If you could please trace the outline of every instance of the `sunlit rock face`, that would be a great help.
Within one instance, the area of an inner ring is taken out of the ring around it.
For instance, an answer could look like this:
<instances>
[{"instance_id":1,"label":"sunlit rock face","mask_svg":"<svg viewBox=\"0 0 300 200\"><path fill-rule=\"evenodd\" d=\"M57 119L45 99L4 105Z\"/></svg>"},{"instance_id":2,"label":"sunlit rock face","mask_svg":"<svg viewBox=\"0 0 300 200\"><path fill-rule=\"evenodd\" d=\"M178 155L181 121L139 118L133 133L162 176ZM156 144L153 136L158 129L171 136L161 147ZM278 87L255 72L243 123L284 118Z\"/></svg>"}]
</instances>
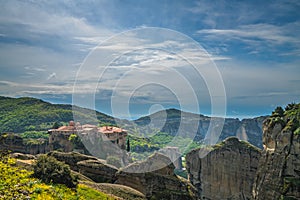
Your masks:
<instances>
[{"instance_id":1,"label":"sunlit rock face","mask_svg":"<svg viewBox=\"0 0 300 200\"><path fill-rule=\"evenodd\" d=\"M237 138L231 137L216 145L209 149L196 149L187 154L186 161L189 180L197 189L199 194L199 198L206 199L251 199L252 187L258 165L258 161L260 157L260 150L246 142L237 140ZM203 157L201 156L203 151L211 150L208 154Z\"/></svg>"},{"instance_id":2,"label":"sunlit rock face","mask_svg":"<svg viewBox=\"0 0 300 200\"><path fill-rule=\"evenodd\" d=\"M299 120L300 116L299 108L299 104L297 105L291 110L285 112L284 116L272 116L263 122L263 140L264 148L259 163L259 167L253 187L253 198L258 200L289 199L300 199L300 135Z\"/></svg>"}]
</instances>

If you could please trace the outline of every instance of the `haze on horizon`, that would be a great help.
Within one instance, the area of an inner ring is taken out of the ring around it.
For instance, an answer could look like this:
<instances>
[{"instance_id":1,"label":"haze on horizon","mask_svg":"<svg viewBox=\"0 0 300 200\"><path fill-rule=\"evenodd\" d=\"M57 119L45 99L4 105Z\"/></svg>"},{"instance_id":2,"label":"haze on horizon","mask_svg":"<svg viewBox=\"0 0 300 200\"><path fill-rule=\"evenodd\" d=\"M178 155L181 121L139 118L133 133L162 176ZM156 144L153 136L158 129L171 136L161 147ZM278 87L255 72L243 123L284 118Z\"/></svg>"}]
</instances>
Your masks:
<instances>
[{"instance_id":1,"label":"haze on horizon","mask_svg":"<svg viewBox=\"0 0 300 200\"><path fill-rule=\"evenodd\" d=\"M91 51L96 49L97 45L120 33L138 28L156 27L173 30L186 35L200 44L217 67L223 80L226 93L227 116L241 118L251 116L267 115L277 106L300 101L300 61L300 2L295 0L255 1L183 1L176 0L152 1L118 1L114 0L92 1L21 1L14 0L0 2L0 95L14 97L31 96L55 103L72 103L73 87L79 69ZM100 111L112 115L111 100L114 93L114 86L110 81L124 79L124 70L132 70L138 67L145 69L144 73L157 74L160 80L168 80L176 88L182 87L182 82L172 79L166 67L176 69L191 81L193 85L200 85L195 91L199 100L199 107L201 114L211 115L211 103L207 86L202 79L195 81L193 74L184 63L177 62L170 54L146 50L121 57L111 63L105 82L98 82L99 74L91 72L83 74L78 84L79 94L86 98L95 98L95 108ZM146 78L137 74L132 78L126 79L119 94L120 98L131 95L129 108L132 116L122 113L114 117L129 118L137 118L165 108L182 108L177 97L185 93L177 94L160 85L145 86L138 88L133 95L128 92L135 86L136 82L141 82ZM127 34L125 40L105 46L108 53L112 55L121 49L144 45L144 40L133 34ZM146 43L154 48L171 46L178 48L180 52L194 53L189 46L176 41L159 41L154 37ZM91 90L92 84L99 84L96 92ZM82 100L79 106L87 107ZM194 112L193 108L184 111Z\"/></svg>"}]
</instances>

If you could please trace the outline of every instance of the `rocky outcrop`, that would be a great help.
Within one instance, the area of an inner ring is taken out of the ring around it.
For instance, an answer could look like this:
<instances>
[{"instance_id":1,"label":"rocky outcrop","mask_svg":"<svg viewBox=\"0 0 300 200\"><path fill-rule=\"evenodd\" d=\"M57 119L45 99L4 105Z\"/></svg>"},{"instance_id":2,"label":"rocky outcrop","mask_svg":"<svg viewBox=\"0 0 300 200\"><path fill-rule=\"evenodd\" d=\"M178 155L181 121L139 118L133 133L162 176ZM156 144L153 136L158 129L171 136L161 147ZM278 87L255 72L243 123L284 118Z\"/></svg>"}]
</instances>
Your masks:
<instances>
[{"instance_id":1,"label":"rocky outcrop","mask_svg":"<svg viewBox=\"0 0 300 200\"><path fill-rule=\"evenodd\" d=\"M36 156L29 154L18 153L14 153L10 155L12 156L10 157L22 160L32 160L36 159Z\"/></svg>"},{"instance_id":2,"label":"rocky outcrop","mask_svg":"<svg viewBox=\"0 0 300 200\"><path fill-rule=\"evenodd\" d=\"M252 192L252 185L254 181L260 155L260 150L246 142L240 141L236 138L231 137L221 143L214 146L210 149L197 149L192 151L186 155L186 161L189 180L197 189L200 197L204 199L212 199L216 200L221 199L250 199ZM201 154L205 151L210 151L209 153ZM206 155L203 158L202 155Z\"/></svg>"},{"instance_id":3,"label":"rocky outcrop","mask_svg":"<svg viewBox=\"0 0 300 200\"><path fill-rule=\"evenodd\" d=\"M55 157L58 160L62 162L64 162L69 165L71 169L75 171L79 171L79 168L77 164L78 162L86 160L99 160L95 157L94 157L82 154L75 152L65 152L51 151L53 152L49 152L47 155Z\"/></svg>"},{"instance_id":4,"label":"rocky outcrop","mask_svg":"<svg viewBox=\"0 0 300 200\"><path fill-rule=\"evenodd\" d=\"M44 139L40 138L41 139L24 139L20 136L16 134L12 133L5 133L0 135L0 150L9 150L13 152L17 152L26 154L30 154L34 155L42 153L46 153L48 150L48 141Z\"/></svg>"},{"instance_id":5,"label":"rocky outcrop","mask_svg":"<svg viewBox=\"0 0 300 200\"><path fill-rule=\"evenodd\" d=\"M262 200L285 199L300 199L300 127L299 129L300 108L299 104L295 105L293 109L285 111L283 117L275 113L263 123L263 139L264 149L262 153L262 156L259 162L259 170L258 170L253 188L253 195L254 199Z\"/></svg>"},{"instance_id":6,"label":"rocky outcrop","mask_svg":"<svg viewBox=\"0 0 300 200\"><path fill-rule=\"evenodd\" d=\"M120 170L116 175L117 179L116 183L119 184L128 186L137 190L141 192L145 195L147 199L162 199L181 200L196 199L195 192L194 188L188 182L181 179L174 174L175 167L169 158L161 154L156 153L148 158L146 161L138 163L134 163Z\"/></svg>"},{"instance_id":7,"label":"rocky outcrop","mask_svg":"<svg viewBox=\"0 0 300 200\"><path fill-rule=\"evenodd\" d=\"M71 152L74 148L74 144L69 139L70 135L66 133L49 133L49 150L52 151L57 150L65 152Z\"/></svg>"},{"instance_id":8,"label":"rocky outcrop","mask_svg":"<svg viewBox=\"0 0 300 200\"><path fill-rule=\"evenodd\" d=\"M75 152L64 152L52 151L54 152L49 152L48 155L54 157L58 160L64 162L69 165L72 170L76 171L85 176L91 179L96 182L103 183L113 183L115 180L115 174L118 170L117 168L111 165L106 164L105 160L98 159L98 158L82 154Z\"/></svg>"},{"instance_id":9,"label":"rocky outcrop","mask_svg":"<svg viewBox=\"0 0 300 200\"><path fill-rule=\"evenodd\" d=\"M126 200L146 200L146 197L140 192L134 189L123 185L106 183L99 183L85 182L84 184L96 189L104 193L109 194L113 197L120 197L115 199Z\"/></svg>"},{"instance_id":10,"label":"rocky outcrop","mask_svg":"<svg viewBox=\"0 0 300 200\"><path fill-rule=\"evenodd\" d=\"M115 175L118 170L117 168L111 165L108 165L99 160L84 160L86 161L81 161L77 163L79 169L79 173L83 174L83 175L88 177L92 179L93 181L101 183L111 183L115 182Z\"/></svg>"}]
</instances>

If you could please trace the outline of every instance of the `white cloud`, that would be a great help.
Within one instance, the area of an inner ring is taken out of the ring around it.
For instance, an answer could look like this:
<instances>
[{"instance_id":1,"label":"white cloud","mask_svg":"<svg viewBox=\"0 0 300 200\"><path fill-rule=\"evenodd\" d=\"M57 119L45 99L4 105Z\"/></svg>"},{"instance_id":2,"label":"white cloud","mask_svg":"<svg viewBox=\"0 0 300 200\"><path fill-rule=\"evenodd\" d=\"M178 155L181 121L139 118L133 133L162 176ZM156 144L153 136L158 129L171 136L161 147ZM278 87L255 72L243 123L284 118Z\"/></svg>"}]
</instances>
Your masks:
<instances>
[{"instance_id":1,"label":"white cloud","mask_svg":"<svg viewBox=\"0 0 300 200\"><path fill-rule=\"evenodd\" d=\"M46 71L47 66L36 66L38 67L32 66L26 66L23 68L29 71L43 72Z\"/></svg>"},{"instance_id":2,"label":"white cloud","mask_svg":"<svg viewBox=\"0 0 300 200\"><path fill-rule=\"evenodd\" d=\"M251 46L251 45L255 47L260 46L269 47L273 46L277 46L289 44L297 48L300 48L300 40L298 36L299 33L300 23L293 23L280 26L269 24L255 24L243 25L233 29L205 29L196 31L198 34L211 39L215 41L222 41L226 43L229 40L238 40L243 42ZM291 29L294 30L296 31L291 31Z\"/></svg>"},{"instance_id":3,"label":"white cloud","mask_svg":"<svg viewBox=\"0 0 300 200\"><path fill-rule=\"evenodd\" d=\"M206 28L198 31L195 37L209 46L210 42L217 43L220 47L212 47L208 54L202 47L198 49L192 44L180 39L167 39L177 33L171 31L162 38L157 37L161 32L157 31L150 34L146 31L138 33L124 32L123 37L113 36L117 32L130 26L123 24L114 24L115 8L100 6L106 2L101 1L96 9L90 13L86 12L93 9L89 5L75 6L76 3L68 1L61 4L49 2L39 2L7 1L2 4L0 10L0 38L9 42L0 44L0 58L1 62L0 89L2 95L55 94L73 94L74 79L77 78L77 88L76 92L83 95L94 93L98 83L98 89L109 91L116 91L118 96L122 97L132 95L132 90L139 84L149 81L176 88L180 95L188 100L190 96L186 88L189 82L200 97L203 93L203 101L209 101L205 77L213 82L218 78L211 69L213 60L220 64L229 99L235 102L247 105L243 96L256 101L260 98L268 99L273 98L293 98L298 94L299 70L295 66L291 71L284 66L298 65L285 62L281 65L272 63L272 69L266 62L248 63L235 60L230 51L232 41L248 45L249 54L255 56L269 49L273 50L279 48L289 46L293 47L286 51L280 51L277 55L299 56L300 49L299 38L300 22L280 25L272 23L264 17L270 13L264 13L264 8L250 9L254 7L240 3L228 4L222 0L217 6L209 1L199 1L195 7L189 10L186 20L187 24L178 28L185 31L189 26ZM136 93L137 100L141 102L158 101L170 103L170 96L164 94L164 90L158 88L152 93L147 90L141 90ZM185 59L200 66L205 78L199 77ZM87 60L83 60L90 50L98 52L96 56ZM110 65L105 73L101 74L102 70L108 62ZM76 77L77 70L86 64L90 66L78 72ZM107 28L112 24L120 29ZM146 30L148 24L139 28ZM261 19L259 24L255 24L257 19ZM91 21L89 16L96 14ZM172 14L171 19L177 18ZM200 23L199 27L193 26ZM227 8L232 5L233 9ZM118 82L122 83L115 87Z\"/></svg>"},{"instance_id":4,"label":"white cloud","mask_svg":"<svg viewBox=\"0 0 300 200\"><path fill-rule=\"evenodd\" d=\"M63 49L70 51L74 50L80 52L91 48L91 45L95 45L112 35L112 31L104 27L91 25L84 17L73 16L71 12L67 10L62 11L60 8L61 4L50 4L51 7L45 7L47 3L45 5L37 3L14 1L10 1L3 3L0 9L0 22L3 26L1 30L1 35L33 45L42 45L42 48L46 48ZM89 45L89 46L74 46L72 45L78 43ZM39 43L40 40L44 40L42 44ZM52 11L56 9L56 13ZM51 40L57 41L55 43Z\"/></svg>"}]
</instances>

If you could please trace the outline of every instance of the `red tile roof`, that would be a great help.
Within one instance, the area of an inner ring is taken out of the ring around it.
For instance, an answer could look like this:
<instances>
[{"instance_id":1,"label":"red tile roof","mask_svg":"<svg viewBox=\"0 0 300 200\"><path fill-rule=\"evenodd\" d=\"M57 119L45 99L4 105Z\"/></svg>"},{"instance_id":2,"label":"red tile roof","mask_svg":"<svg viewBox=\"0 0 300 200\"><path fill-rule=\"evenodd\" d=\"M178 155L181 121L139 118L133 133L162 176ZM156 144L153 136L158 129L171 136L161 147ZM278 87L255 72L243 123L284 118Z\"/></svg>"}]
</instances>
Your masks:
<instances>
[{"instance_id":1,"label":"red tile roof","mask_svg":"<svg viewBox=\"0 0 300 200\"><path fill-rule=\"evenodd\" d=\"M85 124L80 127L85 128L97 128L97 126L95 125L89 124Z\"/></svg>"},{"instance_id":2,"label":"red tile roof","mask_svg":"<svg viewBox=\"0 0 300 200\"><path fill-rule=\"evenodd\" d=\"M75 127L74 126L62 126L57 129L56 130L58 130L58 131L72 131L75 130ZM55 129L54 129L55 130Z\"/></svg>"},{"instance_id":3,"label":"red tile roof","mask_svg":"<svg viewBox=\"0 0 300 200\"><path fill-rule=\"evenodd\" d=\"M101 133L109 133L107 134L112 133L118 133L125 132L125 130L117 127L107 126L102 126L104 127L100 127L99 130Z\"/></svg>"},{"instance_id":4,"label":"red tile roof","mask_svg":"<svg viewBox=\"0 0 300 200\"><path fill-rule=\"evenodd\" d=\"M105 134L120 133L125 132L127 131L121 128L110 126L97 127L96 125L88 124L74 126L74 121L72 124L71 121L69 126L62 126L57 129L51 129L51 131L74 131L74 133L77 129L78 131L88 129L97 129L99 133L100 132Z\"/></svg>"}]
</instances>

